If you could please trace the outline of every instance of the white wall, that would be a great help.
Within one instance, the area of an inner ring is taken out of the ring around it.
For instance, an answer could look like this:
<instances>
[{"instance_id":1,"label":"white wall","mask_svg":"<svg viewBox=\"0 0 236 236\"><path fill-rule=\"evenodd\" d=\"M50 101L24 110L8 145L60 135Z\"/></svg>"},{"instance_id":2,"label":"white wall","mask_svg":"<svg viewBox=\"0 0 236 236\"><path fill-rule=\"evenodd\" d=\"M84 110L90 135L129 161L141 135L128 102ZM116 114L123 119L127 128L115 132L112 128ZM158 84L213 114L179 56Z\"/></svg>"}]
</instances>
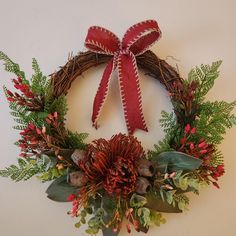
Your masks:
<instances>
[{"instance_id":1,"label":"white wall","mask_svg":"<svg viewBox=\"0 0 236 236\"><path fill-rule=\"evenodd\" d=\"M143 20L152 18L158 21L163 33L163 38L151 49L157 54L164 59L168 56L173 56L180 61L167 60L175 66L176 62L181 73L184 78L191 68L202 63L210 63L215 60L222 59L221 76L208 96L211 101L215 99L230 101L235 100L236 72L235 65L236 43L236 2L232 0L189 0L169 1L153 0L145 1L137 0L101 1L63 0L23 0L19 1L9 0L0 0L0 49L21 65L29 77L31 73L31 58L36 56L44 73L49 74L65 63L69 52L76 52L84 50L83 44L88 27L95 24L109 28L121 37L125 30L133 24ZM55 203L47 199L44 192L47 186L33 179L25 183L15 184L8 179L0 178L0 235L9 236L48 236L83 235L82 230L78 230L73 227L73 220L65 214L71 205ZM236 200L236 190L235 186L236 174L236 147L235 143L236 135L236 128L228 132L223 143L219 148L225 153L226 173L220 182L221 186L220 191L212 187L202 191L200 197L192 196L190 211L180 215L166 215L168 223L160 228L152 228L149 235L165 236L169 235L182 236L208 236L235 235ZM68 114L68 127L74 130L86 131L91 134L88 141L98 137L108 137L117 132L125 130L119 95L116 90L116 81L113 82L113 88L101 120L102 126L97 132L90 126L91 104L104 66L86 73L81 80L76 81L68 96L70 110ZM142 75L141 81L144 99L144 110L151 132L147 134L136 133L146 148L151 148L162 136L158 123L159 112L163 109L170 110L170 106L166 93L157 82ZM9 114L8 105L1 90L0 97L1 111L0 120L0 169L16 161L19 151L12 143L18 139L17 131L12 130L13 121ZM0 68L0 86L7 85L10 89L12 75L5 72L1 63ZM123 230L121 235L129 235ZM134 231L131 235L137 235Z\"/></svg>"}]
</instances>

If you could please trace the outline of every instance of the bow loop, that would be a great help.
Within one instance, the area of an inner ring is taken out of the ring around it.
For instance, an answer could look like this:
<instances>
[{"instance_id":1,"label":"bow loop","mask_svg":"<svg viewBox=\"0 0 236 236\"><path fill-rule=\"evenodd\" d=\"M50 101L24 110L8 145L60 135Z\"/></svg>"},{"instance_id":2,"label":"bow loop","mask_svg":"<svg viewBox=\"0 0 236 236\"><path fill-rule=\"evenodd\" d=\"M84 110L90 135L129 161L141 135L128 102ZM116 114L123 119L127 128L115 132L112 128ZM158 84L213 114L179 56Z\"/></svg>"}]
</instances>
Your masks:
<instances>
[{"instance_id":1,"label":"bow loop","mask_svg":"<svg viewBox=\"0 0 236 236\"><path fill-rule=\"evenodd\" d=\"M97 128L97 121L99 114L107 96L109 86L109 82L113 71L118 67L118 76L125 119L129 134L132 134L136 129L147 130L142 110L141 91L140 91L138 71L135 56L143 53L156 41L160 38L161 32L156 21L152 20L148 20L137 24L129 28L125 34L121 43L117 36L110 31L104 28L96 26L90 27L85 42L85 46L91 51L102 54L113 55L113 58L108 63L105 69L97 92L94 101L92 119L93 125Z\"/></svg>"},{"instance_id":2,"label":"bow loop","mask_svg":"<svg viewBox=\"0 0 236 236\"><path fill-rule=\"evenodd\" d=\"M158 25L156 21L152 20L148 20L136 24L130 27L126 32L122 40L122 44L123 48L126 48L130 50L135 54L133 55L139 55L143 53L149 49L152 45L154 43L161 37L161 32Z\"/></svg>"},{"instance_id":3,"label":"bow loop","mask_svg":"<svg viewBox=\"0 0 236 236\"><path fill-rule=\"evenodd\" d=\"M90 50L97 53L105 54L114 55L115 52L119 51L121 43L119 39L115 34L108 30L104 28L96 26L93 26L89 28L87 36L85 42L85 46Z\"/></svg>"}]
</instances>

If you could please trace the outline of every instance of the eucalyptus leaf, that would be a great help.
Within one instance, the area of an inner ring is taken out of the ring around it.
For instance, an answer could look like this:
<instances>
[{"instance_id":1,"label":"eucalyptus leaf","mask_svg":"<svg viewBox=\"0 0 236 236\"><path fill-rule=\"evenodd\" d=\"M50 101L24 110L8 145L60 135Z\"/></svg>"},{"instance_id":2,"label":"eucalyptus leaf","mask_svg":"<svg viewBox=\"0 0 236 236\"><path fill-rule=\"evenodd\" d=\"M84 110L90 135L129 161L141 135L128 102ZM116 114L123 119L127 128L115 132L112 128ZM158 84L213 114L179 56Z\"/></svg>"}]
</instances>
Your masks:
<instances>
[{"instance_id":1,"label":"eucalyptus leaf","mask_svg":"<svg viewBox=\"0 0 236 236\"><path fill-rule=\"evenodd\" d=\"M100 224L100 218L98 217L93 217L91 218L90 218L88 222L88 226L91 228L99 228Z\"/></svg>"},{"instance_id":2,"label":"eucalyptus leaf","mask_svg":"<svg viewBox=\"0 0 236 236\"><path fill-rule=\"evenodd\" d=\"M196 158L184 153L175 151L171 151L167 152L163 152L161 153L157 156L153 158L157 163L158 169L159 169L161 173L172 172L174 172L182 170L188 170L188 171L197 169L202 163L202 160Z\"/></svg>"},{"instance_id":3,"label":"eucalyptus leaf","mask_svg":"<svg viewBox=\"0 0 236 236\"><path fill-rule=\"evenodd\" d=\"M131 198L130 201L130 206L132 207L136 207L136 208L144 206L147 202L147 201L146 197L139 195L135 193L134 193Z\"/></svg>"},{"instance_id":4,"label":"eucalyptus leaf","mask_svg":"<svg viewBox=\"0 0 236 236\"><path fill-rule=\"evenodd\" d=\"M138 209L137 214L138 215L140 220L141 220L142 224L144 227L148 227L150 223L151 219L150 216L150 212L149 208L143 207L142 207Z\"/></svg>"},{"instance_id":5,"label":"eucalyptus leaf","mask_svg":"<svg viewBox=\"0 0 236 236\"><path fill-rule=\"evenodd\" d=\"M68 196L75 193L76 191L76 187L70 185L67 181L67 176L62 176L53 181L46 191L46 192L48 195L47 197L50 199L54 201L61 202L67 202L68 200L67 201Z\"/></svg>"},{"instance_id":6,"label":"eucalyptus leaf","mask_svg":"<svg viewBox=\"0 0 236 236\"><path fill-rule=\"evenodd\" d=\"M173 197L174 191L166 191L166 199L168 203L168 204L172 204L173 200Z\"/></svg>"},{"instance_id":7,"label":"eucalyptus leaf","mask_svg":"<svg viewBox=\"0 0 236 236\"><path fill-rule=\"evenodd\" d=\"M147 198L147 204L144 206L146 207L153 210L160 212L173 213L180 213L182 212L177 206L173 207L175 206L169 204L165 201L161 201L163 200L159 197L154 195L148 195Z\"/></svg>"}]
</instances>

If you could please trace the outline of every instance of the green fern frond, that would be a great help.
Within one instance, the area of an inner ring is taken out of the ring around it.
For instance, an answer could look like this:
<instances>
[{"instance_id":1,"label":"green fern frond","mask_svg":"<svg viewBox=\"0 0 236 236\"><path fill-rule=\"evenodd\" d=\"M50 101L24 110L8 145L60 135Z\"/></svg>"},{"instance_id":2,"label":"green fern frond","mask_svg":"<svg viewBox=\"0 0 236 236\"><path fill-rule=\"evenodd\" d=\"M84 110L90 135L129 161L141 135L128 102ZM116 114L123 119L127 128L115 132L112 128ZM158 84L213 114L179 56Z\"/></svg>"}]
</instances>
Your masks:
<instances>
[{"instance_id":1,"label":"green fern frond","mask_svg":"<svg viewBox=\"0 0 236 236\"><path fill-rule=\"evenodd\" d=\"M4 61L5 69L6 71L11 72L18 76L20 76L25 83L29 84L28 80L26 80L25 75L25 74L22 70L21 72L20 66L11 60L6 54L1 51L0 52L0 60Z\"/></svg>"},{"instance_id":2,"label":"green fern frond","mask_svg":"<svg viewBox=\"0 0 236 236\"><path fill-rule=\"evenodd\" d=\"M53 91L53 87L50 80L48 80L45 86L45 91L44 96L45 102L44 107L44 111L50 112L52 110L51 107L52 104L54 100Z\"/></svg>"},{"instance_id":3,"label":"green fern frond","mask_svg":"<svg viewBox=\"0 0 236 236\"><path fill-rule=\"evenodd\" d=\"M211 160L210 165L214 167L218 167L216 166L221 165L224 163L224 159L223 155L221 151L218 150L214 152L212 157Z\"/></svg>"},{"instance_id":4,"label":"green fern frond","mask_svg":"<svg viewBox=\"0 0 236 236\"><path fill-rule=\"evenodd\" d=\"M165 133L167 133L174 129L176 126L176 118L173 112L169 113L165 111L162 111L161 114L160 125L160 126L165 129L163 129Z\"/></svg>"},{"instance_id":5,"label":"green fern frond","mask_svg":"<svg viewBox=\"0 0 236 236\"><path fill-rule=\"evenodd\" d=\"M43 75L38 64L38 63L34 57L32 60L32 69L34 70L34 74L32 75L31 82L31 89L35 94L44 96L46 90L47 82L47 77Z\"/></svg>"},{"instance_id":6,"label":"green fern frond","mask_svg":"<svg viewBox=\"0 0 236 236\"><path fill-rule=\"evenodd\" d=\"M58 177L66 174L66 170L62 170L60 171L55 168L56 161L48 156L42 155L39 159L35 159L31 158L25 159L19 158L18 161L18 165L11 165L3 170L0 170L0 176L5 177L9 177L13 180L17 182L21 181L25 181L38 174L41 174L38 178L42 180L44 182Z\"/></svg>"},{"instance_id":7,"label":"green fern frond","mask_svg":"<svg viewBox=\"0 0 236 236\"><path fill-rule=\"evenodd\" d=\"M12 127L14 128L13 129L20 131L22 131L27 127L24 125L16 125Z\"/></svg>"},{"instance_id":8,"label":"green fern frond","mask_svg":"<svg viewBox=\"0 0 236 236\"><path fill-rule=\"evenodd\" d=\"M17 118L15 118L14 121L19 124L24 125L26 124L24 120Z\"/></svg>"},{"instance_id":9,"label":"green fern frond","mask_svg":"<svg viewBox=\"0 0 236 236\"><path fill-rule=\"evenodd\" d=\"M5 168L5 170L0 170L0 176L5 177L9 177L13 180L17 182L22 180L26 181L27 180L33 176L41 171L40 167L36 165L36 161L33 159L26 160L20 159L18 159L18 166L14 165L8 166L10 167Z\"/></svg>"},{"instance_id":10,"label":"green fern frond","mask_svg":"<svg viewBox=\"0 0 236 236\"><path fill-rule=\"evenodd\" d=\"M26 107L17 105L16 103L12 102L10 104L9 102L9 107L11 110L10 114L13 116L15 122L19 124L21 124L21 126L17 125L12 128L19 130L20 130L24 129L29 122L28 121L28 117L30 113L31 112L27 111Z\"/></svg>"}]
</instances>

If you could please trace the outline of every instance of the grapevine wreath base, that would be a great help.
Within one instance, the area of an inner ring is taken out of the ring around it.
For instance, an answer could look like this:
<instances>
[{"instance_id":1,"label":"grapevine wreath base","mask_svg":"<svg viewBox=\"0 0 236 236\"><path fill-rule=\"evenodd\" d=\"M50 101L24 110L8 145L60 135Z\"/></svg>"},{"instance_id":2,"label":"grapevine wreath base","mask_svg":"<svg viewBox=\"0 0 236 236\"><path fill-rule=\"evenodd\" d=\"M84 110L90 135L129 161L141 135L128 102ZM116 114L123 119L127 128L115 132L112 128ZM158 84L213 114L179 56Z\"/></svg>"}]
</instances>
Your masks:
<instances>
[{"instance_id":1,"label":"grapevine wreath base","mask_svg":"<svg viewBox=\"0 0 236 236\"><path fill-rule=\"evenodd\" d=\"M12 165L0 171L0 176L9 177L15 181L26 180L35 175L43 182L52 181L46 192L50 199L61 202L72 201L72 209L67 213L79 219L75 226L79 227L87 222L87 234L96 235L101 228L104 235L117 235L124 224L127 228L127 232L131 232L131 228L147 233L151 225L159 226L167 221L163 218L162 213L180 213L186 210L189 203L188 192L198 194L202 187L211 184L219 188L217 181L224 173L223 157L217 146L223 139L225 131L236 123L236 119L232 112L236 102L229 103L222 101L209 102L204 100L206 94L210 90L219 74L220 61L207 65L202 65L191 70L186 80L182 79L173 67L165 61L160 59L151 51L147 50L150 45L160 38L161 33L156 21L145 21L130 27L121 43L114 34L101 27L90 27L85 45L91 50L80 53L76 56L70 58L66 65L48 78L43 75L35 59L32 64L34 74L30 80L26 79L25 75L18 65L11 60L4 53L0 52L0 59L4 61L6 70L15 73L14 86L18 92L13 92L4 88L11 110L11 114L19 125L13 127L20 130L20 138L15 144L22 149L17 165ZM88 134L71 132L65 126L65 116L67 111L66 100L66 95L74 80L90 68L104 63L108 63L95 99L93 124L97 129L97 117L108 91L108 82L110 74L117 66L125 117L129 134L116 134L109 140L100 138L87 145L84 141ZM136 62L138 67L163 84L169 94L173 107L173 113L162 112L161 125L166 133L165 138L155 145L153 150L145 151L133 133L138 128L147 130L142 112ZM134 109L135 117L130 116L130 107Z\"/></svg>"}]
</instances>

